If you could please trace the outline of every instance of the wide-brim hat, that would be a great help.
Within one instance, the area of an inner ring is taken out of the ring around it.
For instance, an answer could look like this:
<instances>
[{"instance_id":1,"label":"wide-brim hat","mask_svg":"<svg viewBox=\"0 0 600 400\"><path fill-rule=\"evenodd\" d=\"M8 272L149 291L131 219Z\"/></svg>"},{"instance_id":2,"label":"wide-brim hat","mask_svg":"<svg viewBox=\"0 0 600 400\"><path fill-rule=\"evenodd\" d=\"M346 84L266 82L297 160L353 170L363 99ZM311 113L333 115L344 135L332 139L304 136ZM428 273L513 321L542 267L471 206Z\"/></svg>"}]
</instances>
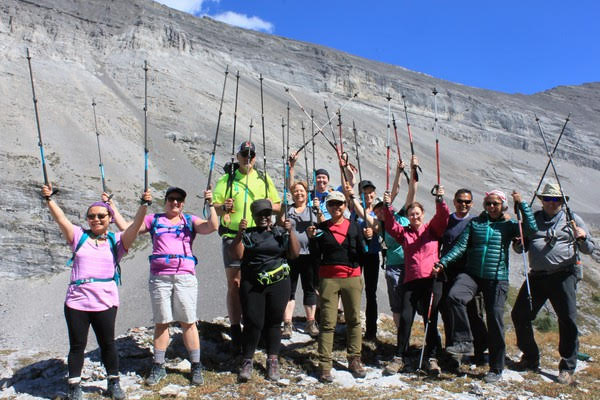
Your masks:
<instances>
[{"instance_id":1,"label":"wide-brim hat","mask_svg":"<svg viewBox=\"0 0 600 400\"><path fill-rule=\"evenodd\" d=\"M326 204L327 203L330 201L335 201L346 202L346 198L343 193L342 193L338 191L333 191L329 192L325 200Z\"/></svg>"},{"instance_id":2,"label":"wide-brim hat","mask_svg":"<svg viewBox=\"0 0 600 400\"><path fill-rule=\"evenodd\" d=\"M563 194L559 185L554 183L546 183L543 188L542 191L537 193L536 196L541 200L545 197L563 197ZM566 200L569 201L569 196L565 196Z\"/></svg>"}]
</instances>

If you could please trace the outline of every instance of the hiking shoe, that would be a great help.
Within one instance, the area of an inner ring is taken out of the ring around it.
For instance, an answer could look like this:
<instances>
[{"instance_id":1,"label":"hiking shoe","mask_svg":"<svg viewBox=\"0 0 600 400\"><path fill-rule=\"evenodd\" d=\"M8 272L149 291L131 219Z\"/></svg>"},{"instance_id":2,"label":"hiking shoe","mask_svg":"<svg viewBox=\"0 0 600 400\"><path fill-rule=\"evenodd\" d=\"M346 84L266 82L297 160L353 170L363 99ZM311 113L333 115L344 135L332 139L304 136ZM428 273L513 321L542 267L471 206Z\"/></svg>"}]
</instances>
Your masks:
<instances>
[{"instance_id":1,"label":"hiking shoe","mask_svg":"<svg viewBox=\"0 0 600 400\"><path fill-rule=\"evenodd\" d=\"M429 358L428 363L427 370L429 374L435 376L439 376L441 373L441 369L436 358Z\"/></svg>"},{"instance_id":2,"label":"hiking shoe","mask_svg":"<svg viewBox=\"0 0 600 400\"><path fill-rule=\"evenodd\" d=\"M164 364L162 364L154 363L152 367L151 371L148 377L146 378L145 383L150 386L155 385L161 381L166 375L166 370Z\"/></svg>"},{"instance_id":3,"label":"hiking shoe","mask_svg":"<svg viewBox=\"0 0 600 400\"><path fill-rule=\"evenodd\" d=\"M284 322L283 329L282 328L281 338L284 339L290 339L292 335L293 327L291 322Z\"/></svg>"},{"instance_id":4,"label":"hiking shoe","mask_svg":"<svg viewBox=\"0 0 600 400\"><path fill-rule=\"evenodd\" d=\"M502 376L502 373L500 372L492 371L490 370L484 377L484 381L487 383L495 383L501 380Z\"/></svg>"},{"instance_id":5,"label":"hiking shoe","mask_svg":"<svg viewBox=\"0 0 600 400\"><path fill-rule=\"evenodd\" d=\"M338 310L337 317L337 324L346 324L346 322L345 315L343 310Z\"/></svg>"},{"instance_id":6,"label":"hiking shoe","mask_svg":"<svg viewBox=\"0 0 600 400\"><path fill-rule=\"evenodd\" d=\"M360 360L360 356L356 356L352 357L348 357L348 369L352 374L354 378L365 378L366 376L366 371L362 365Z\"/></svg>"},{"instance_id":7,"label":"hiking shoe","mask_svg":"<svg viewBox=\"0 0 600 400\"><path fill-rule=\"evenodd\" d=\"M310 337L314 338L318 337L319 333L319 329L318 328L315 320L307 320L305 326L305 331Z\"/></svg>"},{"instance_id":8,"label":"hiking shoe","mask_svg":"<svg viewBox=\"0 0 600 400\"><path fill-rule=\"evenodd\" d=\"M573 371L565 370L560 370L557 378L557 382L561 384L568 385L572 384L575 382L574 375Z\"/></svg>"},{"instance_id":9,"label":"hiking shoe","mask_svg":"<svg viewBox=\"0 0 600 400\"><path fill-rule=\"evenodd\" d=\"M238 381L241 382L247 382L251 379L253 370L253 360L251 359L245 359L242 361L242 365L238 376Z\"/></svg>"},{"instance_id":10,"label":"hiking shoe","mask_svg":"<svg viewBox=\"0 0 600 400\"><path fill-rule=\"evenodd\" d=\"M267 375L267 379L273 381L278 381L282 378L281 377L279 369L278 359L276 355L274 356L269 356L266 362Z\"/></svg>"},{"instance_id":11,"label":"hiking shoe","mask_svg":"<svg viewBox=\"0 0 600 400\"><path fill-rule=\"evenodd\" d=\"M512 369L516 371L522 372L525 371L531 371L536 372L538 371L540 367L539 360L534 360L528 359L523 356L520 360L512 365Z\"/></svg>"},{"instance_id":12,"label":"hiking shoe","mask_svg":"<svg viewBox=\"0 0 600 400\"><path fill-rule=\"evenodd\" d=\"M326 369L322 369L319 377L319 381L326 384L333 383L334 379L333 374L332 376L331 371L330 369L324 370Z\"/></svg>"},{"instance_id":13,"label":"hiking shoe","mask_svg":"<svg viewBox=\"0 0 600 400\"><path fill-rule=\"evenodd\" d=\"M126 395L120 385L120 379L118 378L109 378L108 380L107 387L106 396L109 397L114 400L122 400L126 398Z\"/></svg>"},{"instance_id":14,"label":"hiking shoe","mask_svg":"<svg viewBox=\"0 0 600 400\"><path fill-rule=\"evenodd\" d=\"M401 371L404 368L405 364L403 358L398 356L395 356L392 361L389 362L385 367L383 371L383 375L390 376L390 375L394 375Z\"/></svg>"},{"instance_id":15,"label":"hiking shoe","mask_svg":"<svg viewBox=\"0 0 600 400\"><path fill-rule=\"evenodd\" d=\"M197 385L203 385L204 381L202 373L202 365L199 361L198 363L192 363L191 366L191 380L192 384Z\"/></svg>"},{"instance_id":16,"label":"hiking shoe","mask_svg":"<svg viewBox=\"0 0 600 400\"><path fill-rule=\"evenodd\" d=\"M472 342L468 342L464 341L466 342L457 342L454 344L450 346L446 347L446 351L451 354L456 355L465 355L474 356L474 348Z\"/></svg>"},{"instance_id":17,"label":"hiking shoe","mask_svg":"<svg viewBox=\"0 0 600 400\"><path fill-rule=\"evenodd\" d=\"M81 387L79 383L74 383L76 384L68 384L68 388L67 397L68 400L83 400L83 393Z\"/></svg>"}]
</instances>

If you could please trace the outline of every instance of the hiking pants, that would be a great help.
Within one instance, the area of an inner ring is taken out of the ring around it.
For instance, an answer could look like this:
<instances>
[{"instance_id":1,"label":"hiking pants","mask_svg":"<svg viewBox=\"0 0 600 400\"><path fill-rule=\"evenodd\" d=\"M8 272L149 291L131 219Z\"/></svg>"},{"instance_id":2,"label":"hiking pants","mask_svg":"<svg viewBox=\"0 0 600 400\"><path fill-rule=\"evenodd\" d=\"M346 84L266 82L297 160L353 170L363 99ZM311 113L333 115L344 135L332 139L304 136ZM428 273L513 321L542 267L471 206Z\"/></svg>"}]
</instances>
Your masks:
<instances>
[{"instance_id":1,"label":"hiking pants","mask_svg":"<svg viewBox=\"0 0 600 400\"><path fill-rule=\"evenodd\" d=\"M112 307L103 311L82 311L70 308L65 303L64 308L65 317L67 324L70 347L68 355L68 370L69 378L75 378L80 377L84 362L84 354L87 342L89 327L91 325L95 333L97 341L101 351L101 359L109 376L118 376L119 362L114 337L117 307Z\"/></svg>"},{"instance_id":2,"label":"hiking pants","mask_svg":"<svg viewBox=\"0 0 600 400\"><path fill-rule=\"evenodd\" d=\"M313 256L302 254L298 258L288 261L290 268L291 289L290 300L295 300L295 294L299 280L300 278L303 292L303 306L313 306L317 304L317 299L315 281L315 274L317 273L316 262Z\"/></svg>"},{"instance_id":3,"label":"hiking pants","mask_svg":"<svg viewBox=\"0 0 600 400\"><path fill-rule=\"evenodd\" d=\"M360 263L364 277L366 304L365 312L366 324L366 328L365 337L375 337L377 330L377 320L378 316L377 297L377 289L379 273L379 253L374 254L366 254L361 257Z\"/></svg>"},{"instance_id":4,"label":"hiking pants","mask_svg":"<svg viewBox=\"0 0 600 400\"><path fill-rule=\"evenodd\" d=\"M460 273L450 291L447 299L451 308L454 325L454 342L469 342L473 341L467 310L467 305L475 296L479 290L483 293L488 331L487 340L489 351L489 365L491 371L501 373L504 368L506 347L504 337L504 327L503 314L509 286L508 281L500 281L473 277L465 273Z\"/></svg>"},{"instance_id":5,"label":"hiking pants","mask_svg":"<svg viewBox=\"0 0 600 400\"><path fill-rule=\"evenodd\" d=\"M400 296L402 303L399 325L397 335L397 356L404 357L408 356L408 352L411 330L417 308L421 305L423 306L423 318L425 325L427 322L427 317L432 291L434 296L432 305L431 314L426 335L426 341L424 358L436 358L441 346L441 343L437 327L437 323L438 305L441 297L442 289L442 281L437 279L429 278L423 278L410 281L403 284L400 288Z\"/></svg>"},{"instance_id":6,"label":"hiking pants","mask_svg":"<svg viewBox=\"0 0 600 400\"><path fill-rule=\"evenodd\" d=\"M265 286L243 278L240 285L240 296L242 307L243 323L243 355L245 359L252 359L262 334L265 340L265 348L268 355L276 355L279 353L281 338L281 324L283 320L283 314L290 296L290 280L287 278L281 281Z\"/></svg>"},{"instance_id":7,"label":"hiking pants","mask_svg":"<svg viewBox=\"0 0 600 400\"><path fill-rule=\"evenodd\" d=\"M576 323L576 295L577 277L574 268L567 271L561 271L546 275L529 274L533 310L531 312L528 300L526 282L523 283L516 300L511 315L517 339L517 345L523 353L525 358L533 362L538 361L540 356L538 347L535 341L532 323L542 306L549 300L558 318L559 332L559 353L561 357L559 364L559 370L575 371L579 344L578 339L578 331Z\"/></svg>"}]
</instances>

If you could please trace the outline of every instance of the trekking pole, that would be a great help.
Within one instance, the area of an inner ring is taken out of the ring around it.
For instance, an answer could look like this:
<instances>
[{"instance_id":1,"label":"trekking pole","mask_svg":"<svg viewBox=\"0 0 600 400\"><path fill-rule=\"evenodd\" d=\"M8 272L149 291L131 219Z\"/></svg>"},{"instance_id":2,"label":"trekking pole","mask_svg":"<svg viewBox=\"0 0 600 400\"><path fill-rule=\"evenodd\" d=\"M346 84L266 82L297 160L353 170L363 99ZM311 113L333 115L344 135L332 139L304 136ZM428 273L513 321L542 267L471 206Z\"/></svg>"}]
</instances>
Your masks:
<instances>
[{"instance_id":1,"label":"trekking pole","mask_svg":"<svg viewBox=\"0 0 600 400\"><path fill-rule=\"evenodd\" d=\"M267 177L266 162L267 164L266 157L266 141L265 134L264 113L263 90L263 77L261 73L259 77L260 83L260 88L261 110L262 137L263 151L263 170L264 172L263 179L265 186L265 198L268 198L268 186Z\"/></svg>"},{"instance_id":2,"label":"trekking pole","mask_svg":"<svg viewBox=\"0 0 600 400\"><path fill-rule=\"evenodd\" d=\"M578 250L577 244L575 238L576 233L575 231L576 225L570 208L558 175L555 165L553 161L553 156L548 147L543 130L541 126L539 118L535 115L537 125L538 125L540 135L541 135L545 149L551 165L560 190L564 206L565 206L566 216L567 222L571 229L571 233L573 240L574 253L576 261L576 267L579 268L581 267L581 260L579 255Z\"/></svg>"},{"instance_id":3,"label":"trekking pole","mask_svg":"<svg viewBox=\"0 0 600 400\"><path fill-rule=\"evenodd\" d=\"M387 125L386 148L386 192L390 192L390 146L391 126L390 127L391 110L390 105L391 97L388 91L386 98L388 102L388 114Z\"/></svg>"},{"instance_id":4,"label":"trekking pole","mask_svg":"<svg viewBox=\"0 0 600 400\"><path fill-rule=\"evenodd\" d=\"M310 116L302 105L295 96L291 92L289 88L285 87L284 90L290 95L297 105L305 114L309 118L311 122L317 129L317 131L313 133L311 140L313 140L315 136L321 133L325 138L330 145L337 151L336 146L324 135L323 128L332 121L335 115L331 117L331 119L321 126L319 127L315 121L312 114L312 109ZM340 107L340 111L346 107L352 100L358 96L358 91L350 98ZM307 141L295 152L298 153L304 149L309 142Z\"/></svg>"},{"instance_id":5,"label":"trekking pole","mask_svg":"<svg viewBox=\"0 0 600 400\"><path fill-rule=\"evenodd\" d=\"M107 193L107 188L105 182L105 177L104 168L101 155L100 140L99 138L100 136L97 126L97 121L95 108L96 104L93 98L92 102L94 121L94 126L96 135L98 152L99 160L99 169L100 169L102 189L104 193ZM111 193L108 197L109 201L113 196Z\"/></svg>"},{"instance_id":6,"label":"trekking pole","mask_svg":"<svg viewBox=\"0 0 600 400\"><path fill-rule=\"evenodd\" d=\"M236 73L236 81L235 98L234 109L233 132L232 145L230 165L230 172L229 170L230 177L228 180L226 191L228 190L230 194L229 197L233 196L232 192L233 190L233 176L235 172L235 156L236 152L235 148L236 144L236 132L237 118L238 96L238 92L240 75L238 70Z\"/></svg>"},{"instance_id":7,"label":"trekking pole","mask_svg":"<svg viewBox=\"0 0 600 400\"><path fill-rule=\"evenodd\" d=\"M311 209L312 207L312 201L310 191L310 178L308 164L308 156L306 150L304 153L304 157L306 174L307 188L308 188L307 193L306 207L310 208L309 209L309 213L310 223L311 227L313 224L313 217ZM305 129L304 122L303 119L301 122L302 138L303 142L305 139Z\"/></svg>"},{"instance_id":8,"label":"trekking pole","mask_svg":"<svg viewBox=\"0 0 600 400\"><path fill-rule=\"evenodd\" d=\"M211 158L207 183L206 190L211 190L211 181L212 173L214 169L215 156L221 119L222 115L222 109L224 100L226 85L228 74L228 64L226 67L224 81L222 89L222 95L220 101L216 131L213 143L213 146L211 154ZM206 198L204 202L203 216L206 218L210 214L210 210Z\"/></svg>"},{"instance_id":9,"label":"trekking pole","mask_svg":"<svg viewBox=\"0 0 600 400\"><path fill-rule=\"evenodd\" d=\"M338 158L340 162L340 164L344 164L345 161L345 165L340 167L342 179L343 179L343 184L344 182L348 183L349 181L346 174L345 168L348 164L348 156L343 150L342 143L341 145L342 139L342 125L341 110L338 110L337 114L338 118L338 123L340 139L340 146L338 150Z\"/></svg>"},{"instance_id":10,"label":"trekking pole","mask_svg":"<svg viewBox=\"0 0 600 400\"><path fill-rule=\"evenodd\" d=\"M415 154L414 150L413 139L410 127L410 123L408 117L407 107L406 102L406 96L403 94L401 97L403 101L407 128L409 139L411 151L411 156L414 156ZM415 181L419 182L418 181L418 175L417 170L414 170L415 177ZM420 166L418 164L417 169L422 172L422 170Z\"/></svg>"},{"instance_id":11,"label":"trekking pole","mask_svg":"<svg viewBox=\"0 0 600 400\"><path fill-rule=\"evenodd\" d=\"M397 149L398 159L401 163L402 161L401 152L400 152L398 136L397 129L397 127L395 119L394 114L392 114L392 121L394 130L396 145ZM406 178L408 184L409 182L410 184L410 179L405 169L404 168L403 172Z\"/></svg>"},{"instance_id":12,"label":"trekking pole","mask_svg":"<svg viewBox=\"0 0 600 400\"><path fill-rule=\"evenodd\" d=\"M311 131L312 153L312 178L313 176L312 182L313 184L311 194L312 197L311 204L314 208L314 199L316 196L316 172L315 149L315 142L314 140L315 134L314 132L315 124L311 124ZM311 111L311 115L310 113L311 120L314 120L314 114L312 108Z\"/></svg>"},{"instance_id":13,"label":"trekking pole","mask_svg":"<svg viewBox=\"0 0 600 400\"><path fill-rule=\"evenodd\" d=\"M531 207L535 199L537 193L544 179L548 169L550 166L550 160L548 160L548 161L545 168L541 178L539 181L529 205ZM570 112L566 118L560 133L554 147L552 151L553 156L556 151L556 150L565 130L566 126L570 119Z\"/></svg>"},{"instance_id":14,"label":"trekking pole","mask_svg":"<svg viewBox=\"0 0 600 400\"><path fill-rule=\"evenodd\" d=\"M343 146L342 131L342 124L341 113L341 109L338 109L337 116L338 114L338 120L339 134L339 138L340 154L343 154L344 152Z\"/></svg>"},{"instance_id":15,"label":"trekking pole","mask_svg":"<svg viewBox=\"0 0 600 400\"><path fill-rule=\"evenodd\" d=\"M144 192L148 191L148 161L149 155L147 135L147 109L148 111L147 102L147 75L148 71L147 60L144 60L144 64L143 68L144 72L144 105L143 109L144 113Z\"/></svg>"},{"instance_id":16,"label":"trekking pole","mask_svg":"<svg viewBox=\"0 0 600 400\"><path fill-rule=\"evenodd\" d=\"M434 133L435 138L436 158L436 165L437 181L436 185L432 188L431 193L432 195L436 195L436 190L439 190L440 184L441 184L440 179L440 161L439 146L439 142L437 124L438 120L437 111L437 95L438 93L435 87L432 92L434 99L434 124L432 129Z\"/></svg>"},{"instance_id":17,"label":"trekking pole","mask_svg":"<svg viewBox=\"0 0 600 400\"><path fill-rule=\"evenodd\" d=\"M37 103L38 102L35 91L31 63L31 58L28 47L26 50L26 59L27 57L29 71L32 90L33 102L35 114L36 124L38 135L38 145L40 149L41 162L44 181L44 185L48 186L49 182L46 165L41 131ZM54 194L58 193L58 189L53 189L52 194L45 199L47 200Z\"/></svg>"},{"instance_id":18,"label":"trekking pole","mask_svg":"<svg viewBox=\"0 0 600 400\"><path fill-rule=\"evenodd\" d=\"M247 158L246 170L245 185L244 201L243 218L244 219L246 219L247 212L247 203L249 189L248 191L248 179L249 175L250 161L251 157L249 155ZM249 126L249 134L248 143L251 143L252 139L252 134L253 122L251 118Z\"/></svg>"},{"instance_id":19,"label":"trekking pole","mask_svg":"<svg viewBox=\"0 0 600 400\"><path fill-rule=\"evenodd\" d=\"M525 279L527 291L529 310L531 314L531 317L533 317L533 313L532 298L529 279L528 274L528 266L527 257L525 253L525 244L522 225L522 214L518 204L514 203L514 210L517 217L521 242L522 250L523 261L524 265L523 272Z\"/></svg>"},{"instance_id":20,"label":"trekking pole","mask_svg":"<svg viewBox=\"0 0 600 400\"><path fill-rule=\"evenodd\" d=\"M285 150L285 129L286 125L282 116L281 126L282 128L282 156L283 178L283 197L284 215L287 215L287 189L288 185L287 178L288 172L287 166L287 162ZM288 118L290 117L288 112ZM288 119L288 123L289 123L289 119ZM288 110L289 111L289 107Z\"/></svg>"},{"instance_id":21,"label":"trekking pole","mask_svg":"<svg viewBox=\"0 0 600 400\"><path fill-rule=\"evenodd\" d=\"M355 142L355 146L357 162L359 177L360 182L362 182L362 174L361 169L360 158L359 153L360 153L358 137L357 136L357 130L355 126L355 122L353 120L353 133ZM364 191L359 188L360 193L361 191L361 199L364 216L364 220L367 227L372 227L368 221L367 216L367 210L365 196ZM365 240L365 252L368 252L368 244Z\"/></svg>"},{"instance_id":22,"label":"trekking pole","mask_svg":"<svg viewBox=\"0 0 600 400\"><path fill-rule=\"evenodd\" d=\"M333 144L334 142L336 149L338 146L338 145L335 134L333 128L332 122L332 118L330 118L330 115L328 110L328 106L325 100L324 103L324 107L326 112L326 116L329 122L328 125L329 125L333 140Z\"/></svg>"},{"instance_id":23,"label":"trekking pole","mask_svg":"<svg viewBox=\"0 0 600 400\"><path fill-rule=\"evenodd\" d=\"M432 281L432 289L429 304L427 315L427 318L425 324L425 330L422 348L421 351L418 370L422 372L422 363L424 355L424 352L426 344L428 329L429 324L431 316L433 301L434 301L433 280Z\"/></svg>"}]
</instances>

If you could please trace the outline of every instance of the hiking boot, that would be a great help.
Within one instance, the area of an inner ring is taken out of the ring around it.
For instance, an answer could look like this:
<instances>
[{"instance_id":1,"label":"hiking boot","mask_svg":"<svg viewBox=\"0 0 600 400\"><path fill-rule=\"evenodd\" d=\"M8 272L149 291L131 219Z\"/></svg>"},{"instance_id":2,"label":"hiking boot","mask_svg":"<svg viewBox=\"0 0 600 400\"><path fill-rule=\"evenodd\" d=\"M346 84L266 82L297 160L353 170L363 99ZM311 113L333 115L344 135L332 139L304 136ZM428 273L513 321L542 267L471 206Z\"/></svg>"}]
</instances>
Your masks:
<instances>
[{"instance_id":1,"label":"hiking boot","mask_svg":"<svg viewBox=\"0 0 600 400\"><path fill-rule=\"evenodd\" d=\"M557 382L561 384L567 385L571 385L575 382L574 375L573 371L565 370L560 370L557 378Z\"/></svg>"},{"instance_id":2,"label":"hiking boot","mask_svg":"<svg viewBox=\"0 0 600 400\"><path fill-rule=\"evenodd\" d=\"M272 356L269 356L266 362L267 375L267 379L273 381L278 381L282 378L281 377L279 369L278 359L276 355Z\"/></svg>"},{"instance_id":3,"label":"hiking boot","mask_svg":"<svg viewBox=\"0 0 600 400\"><path fill-rule=\"evenodd\" d=\"M365 378L366 376L366 371L362 365L360 360L360 356L354 356L348 358L348 369L352 374L354 378Z\"/></svg>"},{"instance_id":4,"label":"hiking boot","mask_svg":"<svg viewBox=\"0 0 600 400\"><path fill-rule=\"evenodd\" d=\"M191 380L192 384L197 385L203 385L204 381L202 373L202 365L199 361L198 363L192 363L191 366Z\"/></svg>"},{"instance_id":5,"label":"hiking boot","mask_svg":"<svg viewBox=\"0 0 600 400\"><path fill-rule=\"evenodd\" d=\"M502 376L502 372L490 370L484 377L484 381L487 383L495 383L501 380Z\"/></svg>"},{"instance_id":6,"label":"hiking boot","mask_svg":"<svg viewBox=\"0 0 600 400\"><path fill-rule=\"evenodd\" d=\"M474 356L474 348L472 342L464 341L466 342L457 342L450 346L446 347L446 351L451 354L456 355L465 355Z\"/></svg>"},{"instance_id":7,"label":"hiking boot","mask_svg":"<svg viewBox=\"0 0 600 400\"><path fill-rule=\"evenodd\" d=\"M390 375L394 375L401 371L404 367L405 364L403 358L398 356L395 356L392 361L389 362L385 367L383 371L383 375L390 376Z\"/></svg>"},{"instance_id":8,"label":"hiking boot","mask_svg":"<svg viewBox=\"0 0 600 400\"><path fill-rule=\"evenodd\" d=\"M329 369L322 369L319 377L319 381L326 384L333 383L334 379L333 375L331 374L331 370Z\"/></svg>"},{"instance_id":9,"label":"hiking boot","mask_svg":"<svg viewBox=\"0 0 600 400\"><path fill-rule=\"evenodd\" d=\"M284 339L290 339L292 335L293 327L291 322L284 322L283 329L282 328L281 338Z\"/></svg>"},{"instance_id":10,"label":"hiking boot","mask_svg":"<svg viewBox=\"0 0 600 400\"><path fill-rule=\"evenodd\" d=\"M83 400L83 393L81 387L79 383L75 383L71 384L71 382L68 386L67 399L70 400Z\"/></svg>"},{"instance_id":11,"label":"hiking boot","mask_svg":"<svg viewBox=\"0 0 600 400\"><path fill-rule=\"evenodd\" d=\"M534 360L528 359L523 356L520 360L512 365L512 370L522 372L526 371L530 371L537 372L538 371L540 367L539 360Z\"/></svg>"},{"instance_id":12,"label":"hiking boot","mask_svg":"<svg viewBox=\"0 0 600 400\"><path fill-rule=\"evenodd\" d=\"M162 364L154 363L152 367L151 371L148 377L146 378L145 383L150 386L155 385L161 381L166 375L166 370L164 364Z\"/></svg>"},{"instance_id":13,"label":"hiking boot","mask_svg":"<svg viewBox=\"0 0 600 400\"><path fill-rule=\"evenodd\" d=\"M435 376L439 376L441 373L441 369L436 358L429 358L428 363L427 370L429 374Z\"/></svg>"},{"instance_id":14,"label":"hiking boot","mask_svg":"<svg viewBox=\"0 0 600 400\"><path fill-rule=\"evenodd\" d=\"M337 324L346 324L345 315L343 310L338 310L337 317Z\"/></svg>"},{"instance_id":15,"label":"hiking boot","mask_svg":"<svg viewBox=\"0 0 600 400\"><path fill-rule=\"evenodd\" d=\"M316 324L316 320L308 320L306 322L304 330L310 337L314 338L318 337L319 333L319 330Z\"/></svg>"},{"instance_id":16,"label":"hiking boot","mask_svg":"<svg viewBox=\"0 0 600 400\"><path fill-rule=\"evenodd\" d=\"M241 382L247 382L251 379L253 370L253 360L251 359L245 359L242 361L242 365L238 376L238 381Z\"/></svg>"},{"instance_id":17,"label":"hiking boot","mask_svg":"<svg viewBox=\"0 0 600 400\"><path fill-rule=\"evenodd\" d=\"M108 380L107 387L106 396L109 397L114 400L122 400L126 398L126 395L120 385L120 380L117 376L116 378L109 378Z\"/></svg>"}]
</instances>

